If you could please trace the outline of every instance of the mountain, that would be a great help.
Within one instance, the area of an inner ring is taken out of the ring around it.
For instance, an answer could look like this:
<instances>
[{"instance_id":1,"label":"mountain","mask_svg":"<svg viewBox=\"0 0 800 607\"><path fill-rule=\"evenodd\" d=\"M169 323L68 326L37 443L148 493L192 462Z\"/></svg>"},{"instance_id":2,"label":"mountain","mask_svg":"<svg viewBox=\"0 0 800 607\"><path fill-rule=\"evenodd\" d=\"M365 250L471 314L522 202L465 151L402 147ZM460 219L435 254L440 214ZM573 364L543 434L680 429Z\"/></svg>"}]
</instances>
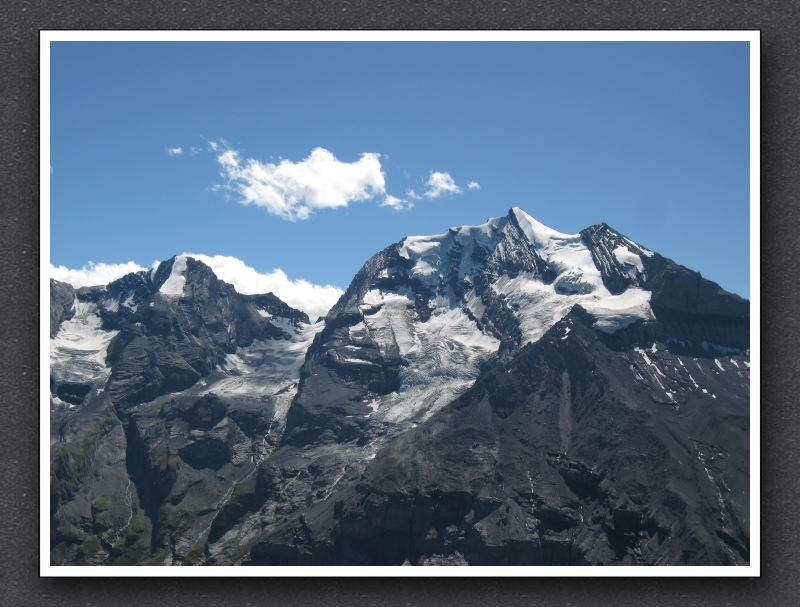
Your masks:
<instances>
[{"instance_id":1,"label":"mountain","mask_svg":"<svg viewBox=\"0 0 800 607\"><path fill-rule=\"evenodd\" d=\"M92 562L140 562L158 542L184 542L194 534L202 534L225 495L240 481L255 473L259 464L279 442L287 409L297 388L297 378L307 347L322 324L312 325L305 313L293 309L272 295L240 295L201 262L179 256L160 264L154 271L130 274L106 286L74 290L68 285L51 281L51 470L51 531L54 560Z\"/></svg>"},{"instance_id":2,"label":"mountain","mask_svg":"<svg viewBox=\"0 0 800 607\"><path fill-rule=\"evenodd\" d=\"M600 223L577 234L557 233L516 207L505 216L433 236L406 238L369 258L325 319L316 324L272 295L242 296L194 258L180 256L105 286L75 290L62 283L51 282L51 557L54 563L269 564L742 564L749 560L749 302Z\"/></svg>"}]
</instances>

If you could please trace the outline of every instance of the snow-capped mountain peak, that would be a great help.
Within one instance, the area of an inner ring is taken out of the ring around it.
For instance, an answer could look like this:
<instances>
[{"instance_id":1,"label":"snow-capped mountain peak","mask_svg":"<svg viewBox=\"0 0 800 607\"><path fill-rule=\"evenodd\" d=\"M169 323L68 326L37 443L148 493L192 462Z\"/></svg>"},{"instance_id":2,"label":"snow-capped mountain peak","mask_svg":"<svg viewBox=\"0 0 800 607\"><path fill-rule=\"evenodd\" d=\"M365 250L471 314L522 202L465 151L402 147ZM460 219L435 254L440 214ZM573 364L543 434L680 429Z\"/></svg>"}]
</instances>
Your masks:
<instances>
[{"instance_id":1,"label":"snow-capped mountain peak","mask_svg":"<svg viewBox=\"0 0 800 607\"><path fill-rule=\"evenodd\" d=\"M548 226L540 222L530 215L518 207L513 207L509 212L509 216L513 216L517 223L528 239L529 243L536 248L545 248L549 246L552 241L568 241L580 238L580 234L568 234L559 232Z\"/></svg>"},{"instance_id":2,"label":"snow-capped mountain peak","mask_svg":"<svg viewBox=\"0 0 800 607\"><path fill-rule=\"evenodd\" d=\"M438 235L405 237L393 251L385 252L357 294L351 305L373 305L377 291L413 293L413 299L423 321L431 310L456 307L467 310L483 330L496 337L511 339L523 343L535 340L578 303L596 317L598 330L612 331L640 319L652 319L648 293L643 287L646 277L642 256L649 252L614 231L594 240L585 232L571 234L558 231L543 224L519 208L514 206L506 216L491 219L482 225L458 227ZM509 318L516 318L516 329L508 323ZM609 288L607 277L618 279ZM369 301L363 299L370 292Z\"/></svg>"},{"instance_id":3,"label":"snow-capped mountain peak","mask_svg":"<svg viewBox=\"0 0 800 607\"><path fill-rule=\"evenodd\" d=\"M375 376L365 384L374 386L356 405L350 392L340 404L333 395L325 404L327 410L333 402L346 413L347 427L381 422L395 424L416 423L430 416L473 384L482 363L498 353L536 341L578 304L593 316L595 328L608 334L638 321L653 320L649 292L634 283L614 294L605 286L603 272L597 267L591 244L581 233L568 234L549 228L518 208L511 209L507 215L490 219L481 225L454 227L443 233L426 236L409 236L369 259L327 318L327 328L312 346L295 411L302 409L309 396L318 404L317 390L330 391L330 373L348 385L354 377ZM290 434L297 421L290 416L288 423ZM297 429L298 441L308 431Z\"/></svg>"},{"instance_id":4,"label":"snow-capped mountain peak","mask_svg":"<svg viewBox=\"0 0 800 607\"><path fill-rule=\"evenodd\" d=\"M171 264L170 273L167 278L163 281L159 287L159 292L166 296L175 297L179 297L183 295L186 282L187 257L182 255L174 257Z\"/></svg>"}]
</instances>

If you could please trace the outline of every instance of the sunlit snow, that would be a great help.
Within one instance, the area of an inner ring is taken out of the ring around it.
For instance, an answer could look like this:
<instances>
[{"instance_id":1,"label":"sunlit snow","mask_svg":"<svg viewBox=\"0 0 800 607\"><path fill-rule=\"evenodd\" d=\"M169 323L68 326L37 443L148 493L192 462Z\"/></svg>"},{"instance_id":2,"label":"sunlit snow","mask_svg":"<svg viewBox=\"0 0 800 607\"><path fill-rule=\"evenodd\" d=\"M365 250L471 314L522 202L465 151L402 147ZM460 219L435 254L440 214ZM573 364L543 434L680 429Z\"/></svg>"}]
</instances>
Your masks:
<instances>
[{"instance_id":1,"label":"sunlit snow","mask_svg":"<svg viewBox=\"0 0 800 607\"><path fill-rule=\"evenodd\" d=\"M63 321L56 336L50 341L50 362L51 374L59 381L84 382L100 382L105 380L109 373L106 363L107 350L110 342L117 335L118 331L106 331L102 329L102 322L97 313L97 306L92 303L81 302L76 298L73 303L74 316L70 319Z\"/></svg>"},{"instance_id":2,"label":"sunlit snow","mask_svg":"<svg viewBox=\"0 0 800 607\"><path fill-rule=\"evenodd\" d=\"M187 257L183 256L176 256L171 269L170 275L167 279L161 286L159 290L163 295L174 297L181 297L183 293L186 281L185 274L187 263Z\"/></svg>"}]
</instances>

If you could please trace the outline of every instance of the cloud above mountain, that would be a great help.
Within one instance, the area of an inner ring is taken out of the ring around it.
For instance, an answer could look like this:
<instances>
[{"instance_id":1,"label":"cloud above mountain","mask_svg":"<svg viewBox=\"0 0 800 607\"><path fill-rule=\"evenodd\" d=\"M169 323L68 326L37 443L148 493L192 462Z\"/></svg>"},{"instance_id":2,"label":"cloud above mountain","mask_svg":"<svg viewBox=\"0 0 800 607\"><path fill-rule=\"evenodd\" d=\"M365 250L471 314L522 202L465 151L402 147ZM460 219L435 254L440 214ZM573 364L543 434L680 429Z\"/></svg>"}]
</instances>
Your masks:
<instances>
[{"instance_id":1,"label":"cloud above mountain","mask_svg":"<svg viewBox=\"0 0 800 607\"><path fill-rule=\"evenodd\" d=\"M277 268L268 273L262 273L235 257L219 255L211 256L203 254L187 253L183 254L207 264L221 280L233 285L238 292L244 294L255 294L271 292L289 305L307 313L312 320L325 315L343 293L341 289L332 285L318 285L303 279L290 279L284 270ZM90 262L80 268L72 269L65 266L50 266L50 277L70 284L76 288L91 286L105 285L127 274L148 269L132 261L116 264Z\"/></svg>"},{"instance_id":2,"label":"cloud above mountain","mask_svg":"<svg viewBox=\"0 0 800 607\"><path fill-rule=\"evenodd\" d=\"M414 201L440 198L464 193L465 189L458 184L449 172L431 170L420 193L408 187L404 197L395 196L387 190L387 178L382 161L388 159L387 155L374 152L364 152L353 162L340 160L330 151L322 147L315 147L306 158L296 161L282 158L278 161L265 161L244 156L223 139L207 140L207 149L216 159L224 182L213 186L213 191L226 191L239 204L257 206L284 220L293 222L309 220L316 210L344 208L355 202L376 201L380 206L399 211L408 211L415 207ZM187 153L183 147L167 148L167 155L174 156ZM466 190L479 190L481 185L475 181L467 181ZM201 148L189 147L189 155L200 154Z\"/></svg>"},{"instance_id":3,"label":"cloud above mountain","mask_svg":"<svg viewBox=\"0 0 800 607\"><path fill-rule=\"evenodd\" d=\"M463 191L456 183L452 176L448 172L431 171L428 179L426 183L427 189L422 196L431 199L438 198L445 194L459 194Z\"/></svg>"},{"instance_id":4,"label":"cloud above mountain","mask_svg":"<svg viewBox=\"0 0 800 607\"><path fill-rule=\"evenodd\" d=\"M303 279L290 279L282 269L277 268L268 273L262 273L235 257L219 255L212 256L191 253L184 254L204 263L210 267L220 279L233 285L236 290L243 294L255 294L271 292L289 305L307 313L312 320L325 315L342 294L343 290L331 285L318 285Z\"/></svg>"},{"instance_id":5,"label":"cloud above mountain","mask_svg":"<svg viewBox=\"0 0 800 607\"><path fill-rule=\"evenodd\" d=\"M50 265L50 277L56 280L68 283L77 288L90 286L105 285L127 274L147 269L132 261L115 264L90 262L80 268L72 269L62 265L58 266Z\"/></svg>"},{"instance_id":6,"label":"cloud above mountain","mask_svg":"<svg viewBox=\"0 0 800 607\"><path fill-rule=\"evenodd\" d=\"M463 187L458 185L450 173L442 171L435 171L431 170L425 184L425 188L422 193L418 193L413 189L408 189L406 195L410 198L415 200L430 199L437 199L444 196L451 196L464 193ZM480 184L475 181L469 181L466 186L468 190L476 190L480 189Z\"/></svg>"},{"instance_id":7,"label":"cloud above mountain","mask_svg":"<svg viewBox=\"0 0 800 607\"><path fill-rule=\"evenodd\" d=\"M414 203L408 200L404 199L388 194L387 194L384 200L379 205L389 207L397 211L408 210L412 209L414 207Z\"/></svg>"},{"instance_id":8,"label":"cloud above mountain","mask_svg":"<svg viewBox=\"0 0 800 607\"><path fill-rule=\"evenodd\" d=\"M217 158L223 177L226 181L225 187L236 195L237 203L262 207L268 212L289 221L307 220L317 209L343 208L352 203L376 199L388 206L397 208L399 199L387 195L385 175L381 164L380 153L364 152L357 161L351 162L341 161L325 148L317 147L305 159L296 162L286 159L276 162L265 162L252 158L242 158L240 152L217 145Z\"/></svg>"}]
</instances>

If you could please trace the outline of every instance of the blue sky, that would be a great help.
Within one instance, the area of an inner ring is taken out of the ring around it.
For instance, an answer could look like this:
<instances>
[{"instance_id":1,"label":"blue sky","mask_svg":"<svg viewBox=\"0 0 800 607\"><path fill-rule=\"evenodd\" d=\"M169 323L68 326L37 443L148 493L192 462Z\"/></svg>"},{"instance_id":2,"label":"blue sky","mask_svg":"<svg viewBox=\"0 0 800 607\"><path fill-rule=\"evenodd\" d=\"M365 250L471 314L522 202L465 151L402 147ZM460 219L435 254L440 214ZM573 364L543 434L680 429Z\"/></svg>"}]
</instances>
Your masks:
<instances>
[{"instance_id":1,"label":"blue sky","mask_svg":"<svg viewBox=\"0 0 800 607\"><path fill-rule=\"evenodd\" d=\"M51 262L75 269L93 262L149 264L185 251L236 257L263 273L280 268L291 278L344 288L369 255L407 235L443 232L449 226L480 223L517 205L554 229L571 233L603 220L638 242L696 270L734 292L749 297L749 156L748 49L746 43L55 43L52 50L51 121ZM316 187L330 172L305 161L316 147L329 152L327 169L353 175L330 191ZM426 183L433 172L447 173L460 192L432 189ZM257 176L266 174L281 187L265 192ZM270 201L277 195L293 201L283 214ZM311 191L291 179L315 174ZM341 206L321 209L338 195ZM310 217L297 219L303 206ZM233 163L220 162L224 152Z\"/></svg>"}]
</instances>

